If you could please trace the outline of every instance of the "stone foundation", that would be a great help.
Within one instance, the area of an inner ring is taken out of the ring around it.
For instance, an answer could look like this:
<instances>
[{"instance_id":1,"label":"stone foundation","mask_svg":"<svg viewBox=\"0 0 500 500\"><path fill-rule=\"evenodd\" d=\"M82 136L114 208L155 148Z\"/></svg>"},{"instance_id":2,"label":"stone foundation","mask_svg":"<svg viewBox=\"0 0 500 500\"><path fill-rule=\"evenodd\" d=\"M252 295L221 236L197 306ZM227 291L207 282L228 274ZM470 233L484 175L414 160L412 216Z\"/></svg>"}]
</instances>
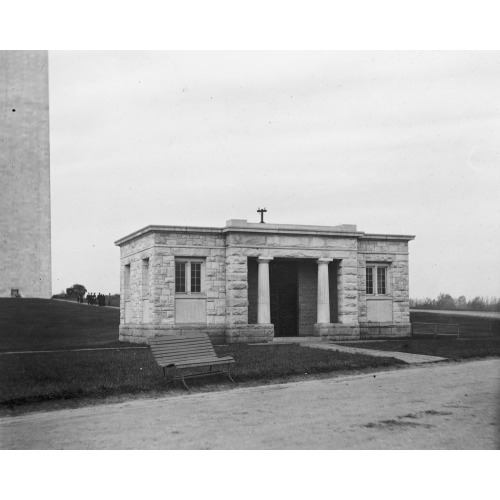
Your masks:
<instances>
[{"instance_id":1,"label":"stone foundation","mask_svg":"<svg viewBox=\"0 0 500 500\"><path fill-rule=\"evenodd\" d=\"M119 334L119 340L134 343L149 344L149 341L156 335L179 335L202 332L207 334L213 344L240 343L272 342L274 335L274 325L246 325L227 327L223 326L193 325L152 325L127 324L120 325Z\"/></svg>"},{"instance_id":2,"label":"stone foundation","mask_svg":"<svg viewBox=\"0 0 500 500\"><path fill-rule=\"evenodd\" d=\"M207 333L212 343L216 344L235 343L251 343L272 342L274 337L274 324L258 324L231 326L185 325L151 325L129 324L120 326L119 340L134 343L148 344L150 339L157 335L180 335L200 332ZM363 323L353 326L336 323L328 324L314 324L313 330L314 336L319 337L323 340L347 340L407 337L411 336L411 323L400 325L381 323Z\"/></svg>"},{"instance_id":3,"label":"stone foundation","mask_svg":"<svg viewBox=\"0 0 500 500\"><path fill-rule=\"evenodd\" d=\"M149 340L156 335L181 335L191 333L196 333L200 332L207 333L210 339L213 344L226 344L225 327L213 327L205 325L200 326L190 325L141 325L129 324L120 326L119 340L134 343L145 343L149 344Z\"/></svg>"},{"instance_id":4,"label":"stone foundation","mask_svg":"<svg viewBox=\"0 0 500 500\"><path fill-rule=\"evenodd\" d=\"M360 323L360 339L372 339L390 337L411 337L411 324L409 323L404 324L370 323Z\"/></svg>"},{"instance_id":5,"label":"stone foundation","mask_svg":"<svg viewBox=\"0 0 500 500\"><path fill-rule=\"evenodd\" d=\"M347 325L336 323L315 323L314 326L314 336L320 337L324 340L355 340L360 338L360 329L358 325Z\"/></svg>"},{"instance_id":6,"label":"stone foundation","mask_svg":"<svg viewBox=\"0 0 500 500\"><path fill-rule=\"evenodd\" d=\"M250 325L237 325L226 328L226 343L247 343L268 342L272 342L274 335L274 324L252 324Z\"/></svg>"}]
</instances>

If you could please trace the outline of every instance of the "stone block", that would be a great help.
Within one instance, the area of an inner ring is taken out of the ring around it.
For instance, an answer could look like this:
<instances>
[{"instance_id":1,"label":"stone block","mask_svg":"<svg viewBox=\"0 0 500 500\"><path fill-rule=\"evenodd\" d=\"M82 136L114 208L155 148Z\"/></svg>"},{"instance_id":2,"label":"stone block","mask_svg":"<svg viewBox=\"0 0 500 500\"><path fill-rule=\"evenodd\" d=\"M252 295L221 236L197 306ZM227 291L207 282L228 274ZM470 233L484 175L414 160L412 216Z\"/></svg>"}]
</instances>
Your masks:
<instances>
[{"instance_id":1,"label":"stone block","mask_svg":"<svg viewBox=\"0 0 500 500\"><path fill-rule=\"evenodd\" d=\"M246 290L248 286L246 281L228 281L226 287L228 291L231 290Z\"/></svg>"},{"instance_id":2,"label":"stone block","mask_svg":"<svg viewBox=\"0 0 500 500\"><path fill-rule=\"evenodd\" d=\"M314 326L314 335L322 338L326 340L354 340L360 338L360 332L359 325L349 325L334 323L324 324L320 324L316 323Z\"/></svg>"},{"instance_id":3,"label":"stone block","mask_svg":"<svg viewBox=\"0 0 500 500\"><path fill-rule=\"evenodd\" d=\"M411 335L411 324L382 324L360 323L360 334L362 339L390 338L391 337L407 337Z\"/></svg>"},{"instance_id":4,"label":"stone block","mask_svg":"<svg viewBox=\"0 0 500 500\"><path fill-rule=\"evenodd\" d=\"M231 326L227 326L225 331L227 343L244 343L271 342L274 337L274 324L264 324L262 325L251 325Z\"/></svg>"},{"instance_id":5,"label":"stone block","mask_svg":"<svg viewBox=\"0 0 500 500\"><path fill-rule=\"evenodd\" d=\"M245 308L248 306L248 300L244 298L234 298L232 299L227 299L226 301L226 305L228 308L232 308L236 307Z\"/></svg>"},{"instance_id":6,"label":"stone block","mask_svg":"<svg viewBox=\"0 0 500 500\"><path fill-rule=\"evenodd\" d=\"M239 289L235 290L227 290L226 295L227 299L233 299L242 298L247 299L247 289Z\"/></svg>"}]
</instances>

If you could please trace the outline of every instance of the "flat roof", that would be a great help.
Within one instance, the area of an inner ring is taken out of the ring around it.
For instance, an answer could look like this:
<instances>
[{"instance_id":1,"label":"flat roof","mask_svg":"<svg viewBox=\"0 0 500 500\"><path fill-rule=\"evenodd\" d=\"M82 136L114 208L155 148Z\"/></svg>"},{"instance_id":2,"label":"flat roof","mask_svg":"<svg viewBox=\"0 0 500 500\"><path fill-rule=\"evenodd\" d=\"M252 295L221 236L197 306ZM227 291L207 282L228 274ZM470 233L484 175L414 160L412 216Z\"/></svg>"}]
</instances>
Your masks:
<instances>
[{"instance_id":1,"label":"flat roof","mask_svg":"<svg viewBox=\"0 0 500 500\"><path fill-rule=\"evenodd\" d=\"M207 234L217 234L222 235L235 232L244 233L307 235L312 236L328 236L351 237L363 239L386 240L400 240L407 241L415 239L415 235L377 234L368 234L363 232L357 231L357 226L353 224L344 224L333 226L299 225L291 224L251 223L243 219L233 219L226 221L226 226L222 228L193 226L150 225L143 228L115 241L115 245L120 246L131 241L151 233L160 232L165 232Z\"/></svg>"}]
</instances>

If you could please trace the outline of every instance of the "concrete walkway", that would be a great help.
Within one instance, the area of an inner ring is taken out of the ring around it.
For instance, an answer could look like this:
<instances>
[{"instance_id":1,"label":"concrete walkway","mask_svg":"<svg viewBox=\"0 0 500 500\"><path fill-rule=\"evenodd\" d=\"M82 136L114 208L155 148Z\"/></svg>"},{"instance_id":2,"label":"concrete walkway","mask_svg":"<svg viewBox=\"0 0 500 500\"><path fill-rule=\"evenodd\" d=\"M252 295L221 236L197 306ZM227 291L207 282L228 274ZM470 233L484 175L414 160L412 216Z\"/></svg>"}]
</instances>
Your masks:
<instances>
[{"instance_id":1,"label":"concrete walkway","mask_svg":"<svg viewBox=\"0 0 500 500\"><path fill-rule=\"evenodd\" d=\"M413 365L404 369L350 376L227 390L207 393L196 393L121 403L0 418L0 449L327 449L498 449L500 443L498 434L499 416L500 358L477 361Z\"/></svg>"},{"instance_id":2,"label":"concrete walkway","mask_svg":"<svg viewBox=\"0 0 500 500\"><path fill-rule=\"evenodd\" d=\"M403 361L410 364L428 363L446 360L446 358L441 357L401 352L385 351L344 346L333 343L323 342L325 343L320 343L314 344L314 348L333 350L354 354L362 354L379 357L392 357Z\"/></svg>"},{"instance_id":3,"label":"concrete walkway","mask_svg":"<svg viewBox=\"0 0 500 500\"><path fill-rule=\"evenodd\" d=\"M321 340L316 337L277 337L272 341L276 343L299 343L309 347L344 352L354 354L361 354L378 357L392 357L403 361L410 364L416 364L443 361L447 359L442 357L417 354L367 349L356 347L350 347L336 344L335 342Z\"/></svg>"}]
</instances>

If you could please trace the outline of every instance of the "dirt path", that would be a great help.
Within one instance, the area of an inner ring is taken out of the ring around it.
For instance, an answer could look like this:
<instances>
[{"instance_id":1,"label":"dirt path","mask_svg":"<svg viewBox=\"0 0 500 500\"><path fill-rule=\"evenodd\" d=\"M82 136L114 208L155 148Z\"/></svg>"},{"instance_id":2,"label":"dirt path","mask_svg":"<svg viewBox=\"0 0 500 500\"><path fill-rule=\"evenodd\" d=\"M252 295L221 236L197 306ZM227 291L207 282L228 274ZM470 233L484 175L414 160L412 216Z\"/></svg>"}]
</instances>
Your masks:
<instances>
[{"instance_id":1,"label":"dirt path","mask_svg":"<svg viewBox=\"0 0 500 500\"><path fill-rule=\"evenodd\" d=\"M458 363L441 363L400 370L355 376L232 390L152 400L138 400L124 403L0 418L0 447L4 449L357 449L499 449L499 434L500 358Z\"/></svg>"}]
</instances>

